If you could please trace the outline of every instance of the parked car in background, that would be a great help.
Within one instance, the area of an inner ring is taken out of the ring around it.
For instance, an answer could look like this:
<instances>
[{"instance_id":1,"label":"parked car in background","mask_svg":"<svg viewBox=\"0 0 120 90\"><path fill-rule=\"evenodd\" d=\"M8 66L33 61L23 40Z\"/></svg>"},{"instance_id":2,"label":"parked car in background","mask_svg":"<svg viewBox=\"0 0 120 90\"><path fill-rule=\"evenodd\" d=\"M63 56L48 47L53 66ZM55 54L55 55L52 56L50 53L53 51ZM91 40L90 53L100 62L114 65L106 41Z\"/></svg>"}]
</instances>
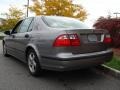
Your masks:
<instances>
[{"instance_id":1,"label":"parked car in background","mask_svg":"<svg viewBox=\"0 0 120 90\"><path fill-rule=\"evenodd\" d=\"M108 61L111 60L113 53L111 47L111 38L109 34L106 30L98 30L90 29L86 26L80 21L76 19L72 18L56 16L38 16L36 17L30 17L22 20L18 22L11 32L7 31L4 33L7 35L3 40L3 52L4 56L12 55L13 56L17 58L26 63L27 63L30 73L34 76L36 76L42 74L42 70L44 69L61 71L74 70L82 68L84 68L96 66Z\"/></svg>"}]
</instances>

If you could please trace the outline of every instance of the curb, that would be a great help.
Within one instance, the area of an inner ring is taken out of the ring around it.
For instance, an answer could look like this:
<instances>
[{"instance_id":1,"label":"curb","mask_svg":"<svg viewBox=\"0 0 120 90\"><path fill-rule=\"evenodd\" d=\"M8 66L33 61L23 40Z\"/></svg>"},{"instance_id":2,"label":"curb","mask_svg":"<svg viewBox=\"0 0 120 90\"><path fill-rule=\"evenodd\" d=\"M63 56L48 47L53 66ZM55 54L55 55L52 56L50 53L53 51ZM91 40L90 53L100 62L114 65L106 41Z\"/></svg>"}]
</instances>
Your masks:
<instances>
[{"instance_id":1,"label":"curb","mask_svg":"<svg viewBox=\"0 0 120 90\"><path fill-rule=\"evenodd\" d=\"M105 74L110 75L116 78L120 79L120 71L107 66L103 64L103 65L100 66L95 69L100 70L98 71L103 72Z\"/></svg>"}]
</instances>

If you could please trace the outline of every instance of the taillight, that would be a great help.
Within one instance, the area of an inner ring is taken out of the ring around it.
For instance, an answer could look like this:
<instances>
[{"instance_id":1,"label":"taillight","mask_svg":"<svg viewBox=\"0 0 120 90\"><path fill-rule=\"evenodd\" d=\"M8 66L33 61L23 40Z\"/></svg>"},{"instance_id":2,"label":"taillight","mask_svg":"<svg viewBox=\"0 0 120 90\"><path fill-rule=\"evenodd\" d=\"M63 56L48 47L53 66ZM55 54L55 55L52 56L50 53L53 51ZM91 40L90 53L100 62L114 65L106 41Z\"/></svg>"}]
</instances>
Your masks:
<instances>
[{"instance_id":1,"label":"taillight","mask_svg":"<svg viewBox=\"0 0 120 90\"><path fill-rule=\"evenodd\" d=\"M61 35L58 37L56 39L53 46L59 47L60 46L70 46L70 40L68 35L66 34L62 34L64 35Z\"/></svg>"},{"instance_id":2,"label":"taillight","mask_svg":"<svg viewBox=\"0 0 120 90\"><path fill-rule=\"evenodd\" d=\"M112 42L112 37L111 39L110 35L105 35L103 42L106 44L111 44Z\"/></svg>"},{"instance_id":3,"label":"taillight","mask_svg":"<svg viewBox=\"0 0 120 90\"><path fill-rule=\"evenodd\" d=\"M55 41L53 45L55 47L61 47L74 46L79 46L80 45L80 41L77 35L78 34L65 34L58 36Z\"/></svg>"},{"instance_id":4,"label":"taillight","mask_svg":"<svg viewBox=\"0 0 120 90\"><path fill-rule=\"evenodd\" d=\"M80 41L77 35L78 34L69 34L69 38L71 43L71 46L80 46Z\"/></svg>"}]
</instances>

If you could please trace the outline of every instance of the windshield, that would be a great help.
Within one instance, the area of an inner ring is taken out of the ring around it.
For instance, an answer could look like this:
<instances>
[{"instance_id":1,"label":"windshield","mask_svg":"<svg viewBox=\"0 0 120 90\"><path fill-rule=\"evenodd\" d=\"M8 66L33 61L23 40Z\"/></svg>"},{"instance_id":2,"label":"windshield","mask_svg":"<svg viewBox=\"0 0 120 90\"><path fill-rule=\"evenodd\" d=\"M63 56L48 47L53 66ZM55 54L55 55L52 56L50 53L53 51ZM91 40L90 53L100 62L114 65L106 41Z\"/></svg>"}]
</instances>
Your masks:
<instances>
[{"instance_id":1,"label":"windshield","mask_svg":"<svg viewBox=\"0 0 120 90\"><path fill-rule=\"evenodd\" d=\"M44 20L49 27L58 28L77 28L84 29L88 29L88 27L79 20L72 18L65 17L53 16L46 16L45 15Z\"/></svg>"}]
</instances>

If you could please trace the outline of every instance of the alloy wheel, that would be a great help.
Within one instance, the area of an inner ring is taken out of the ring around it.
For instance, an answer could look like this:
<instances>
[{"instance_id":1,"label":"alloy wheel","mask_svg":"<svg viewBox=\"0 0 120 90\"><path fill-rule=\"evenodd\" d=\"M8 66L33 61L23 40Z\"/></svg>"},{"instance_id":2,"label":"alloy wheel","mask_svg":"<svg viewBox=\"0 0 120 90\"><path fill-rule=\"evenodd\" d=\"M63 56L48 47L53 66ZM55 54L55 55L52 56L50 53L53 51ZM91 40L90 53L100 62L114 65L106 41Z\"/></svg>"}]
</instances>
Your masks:
<instances>
[{"instance_id":1,"label":"alloy wheel","mask_svg":"<svg viewBox=\"0 0 120 90\"><path fill-rule=\"evenodd\" d=\"M29 70L33 73L35 73L36 69L36 65L37 65L35 60L35 56L34 53L31 52L28 57L28 62Z\"/></svg>"}]
</instances>

